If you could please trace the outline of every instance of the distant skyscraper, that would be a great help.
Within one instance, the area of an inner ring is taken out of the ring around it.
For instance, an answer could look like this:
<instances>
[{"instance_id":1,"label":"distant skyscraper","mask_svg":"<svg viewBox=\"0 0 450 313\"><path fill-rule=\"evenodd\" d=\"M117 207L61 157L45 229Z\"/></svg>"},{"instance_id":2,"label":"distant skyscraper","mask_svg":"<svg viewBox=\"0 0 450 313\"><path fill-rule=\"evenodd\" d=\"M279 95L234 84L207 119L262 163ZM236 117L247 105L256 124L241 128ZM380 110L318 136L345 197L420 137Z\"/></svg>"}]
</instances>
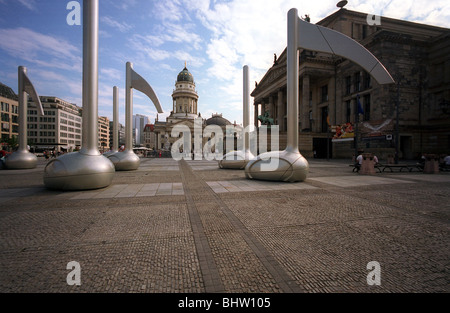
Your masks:
<instances>
[{"instance_id":1,"label":"distant skyscraper","mask_svg":"<svg viewBox=\"0 0 450 313\"><path fill-rule=\"evenodd\" d=\"M133 141L135 146L139 146L144 144L144 135L143 131L145 126L149 123L149 118L146 116L138 114L134 115L133 116L133 126L132 124L133 130Z\"/></svg>"}]
</instances>

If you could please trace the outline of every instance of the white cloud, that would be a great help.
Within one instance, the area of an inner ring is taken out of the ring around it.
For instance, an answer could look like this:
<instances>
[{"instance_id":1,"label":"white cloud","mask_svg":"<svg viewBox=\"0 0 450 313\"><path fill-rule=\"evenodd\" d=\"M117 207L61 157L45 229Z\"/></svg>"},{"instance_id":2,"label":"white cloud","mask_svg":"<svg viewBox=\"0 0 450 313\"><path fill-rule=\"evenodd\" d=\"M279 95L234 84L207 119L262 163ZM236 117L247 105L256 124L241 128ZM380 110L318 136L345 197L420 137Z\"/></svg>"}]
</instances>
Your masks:
<instances>
[{"instance_id":1,"label":"white cloud","mask_svg":"<svg viewBox=\"0 0 450 313\"><path fill-rule=\"evenodd\" d=\"M155 3L155 5L154 9L152 13L152 16L164 21L168 20L169 21L179 21L183 18L184 14L183 13L183 9L180 5L180 1L176 0L173 0L169 1L159 1Z\"/></svg>"},{"instance_id":2,"label":"white cloud","mask_svg":"<svg viewBox=\"0 0 450 313\"><path fill-rule=\"evenodd\" d=\"M71 95L75 95L75 98L81 97L82 93L82 78L80 74L79 79L73 79L73 77L69 77L56 72L45 70L41 70L33 72L33 76L40 79L35 79L33 83L35 84L38 92L41 96L48 95L46 96L54 95L58 97L62 97L65 101L72 101L59 94L58 90L64 90L68 91ZM82 106L81 102L78 102L77 105ZM30 79L34 79L31 76Z\"/></svg>"},{"instance_id":3,"label":"white cloud","mask_svg":"<svg viewBox=\"0 0 450 313\"><path fill-rule=\"evenodd\" d=\"M35 0L18 0L18 2L19 2L27 8L31 10L36 11L37 9L36 5Z\"/></svg>"},{"instance_id":4,"label":"white cloud","mask_svg":"<svg viewBox=\"0 0 450 313\"><path fill-rule=\"evenodd\" d=\"M14 29L0 29L0 42L2 42L0 48L12 56L19 58L44 67L50 67L71 70L80 72L82 60L80 50L70 43L63 39L39 33L27 28L22 27Z\"/></svg>"},{"instance_id":5,"label":"white cloud","mask_svg":"<svg viewBox=\"0 0 450 313\"><path fill-rule=\"evenodd\" d=\"M120 31L120 32L125 33L129 31L133 28L132 26L124 22L119 22L115 20L111 17L107 16L103 16L100 18L101 22L102 22L111 27L115 28Z\"/></svg>"},{"instance_id":6,"label":"white cloud","mask_svg":"<svg viewBox=\"0 0 450 313\"><path fill-rule=\"evenodd\" d=\"M427 0L381 0L368 2L363 0L350 1L346 8L357 11L388 17L437 26L450 27L450 2L446 0L435 0L431 1Z\"/></svg>"},{"instance_id":7,"label":"white cloud","mask_svg":"<svg viewBox=\"0 0 450 313\"><path fill-rule=\"evenodd\" d=\"M122 76L122 72L114 68L100 68L100 77L101 79L112 80L120 80Z\"/></svg>"}]
</instances>

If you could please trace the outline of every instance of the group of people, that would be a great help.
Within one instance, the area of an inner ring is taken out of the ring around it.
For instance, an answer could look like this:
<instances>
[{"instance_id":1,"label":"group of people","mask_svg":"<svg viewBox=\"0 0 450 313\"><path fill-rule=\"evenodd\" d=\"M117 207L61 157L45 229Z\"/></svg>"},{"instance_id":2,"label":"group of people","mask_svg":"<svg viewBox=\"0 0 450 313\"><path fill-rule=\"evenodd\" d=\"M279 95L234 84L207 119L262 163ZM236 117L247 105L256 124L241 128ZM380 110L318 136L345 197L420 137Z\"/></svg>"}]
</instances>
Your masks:
<instances>
[{"instance_id":1,"label":"group of people","mask_svg":"<svg viewBox=\"0 0 450 313\"><path fill-rule=\"evenodd\" d=\"M358 171L359 171L362 165L363 161L363 155L364 151L359 151L359 155L356 157L355 162L355 166L357 170ZM374 166L375 164L376 166L379 162L379 161L376 155L373 155Z\"/></svg>"},{"instance_id":2,"label":"group of people","mask_svg":"<svg viewBox=\"0 0 450 313\"><path fill-rule=\"evenodd\" d=\"M59 151L57 152L53 150L45 150L43 153L44 156L47 161L50 158L55 158L61 155L63 153Z\"/></svg>"},{"instance_id":3,"label":"group of people","mask_svg":"<svg viewBox=\"0 0 450 313\"><path fill-rule=\"evenodd\" d=\"M446 155L445 157L440 157L440 160L439 165L441 168L450 169L450 155ZM356 157L355 162L355 166L359 172L359 168L360 170L363 160L363 155L364 151L358 151L359 155ZM420 158L419 164L424 165L426 160L426 156L422 154L421 160ZM379 161L376 155L373 155L373 157L374 165L378 165Z\"/></svg>"}]
</instances>

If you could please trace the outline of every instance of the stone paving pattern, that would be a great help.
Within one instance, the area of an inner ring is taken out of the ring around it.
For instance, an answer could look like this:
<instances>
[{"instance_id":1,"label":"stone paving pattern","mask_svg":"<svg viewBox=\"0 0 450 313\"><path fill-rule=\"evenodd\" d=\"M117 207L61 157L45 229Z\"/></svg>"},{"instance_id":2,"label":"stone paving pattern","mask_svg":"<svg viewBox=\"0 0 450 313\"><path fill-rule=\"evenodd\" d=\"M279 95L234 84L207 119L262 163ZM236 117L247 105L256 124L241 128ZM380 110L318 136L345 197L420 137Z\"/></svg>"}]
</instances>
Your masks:
<instances>
[{"instance_id":1,"label":"stone paving pattern","mask_svg":"<svg viewBox=\"0 0 450 313\"><path fill-rule=\"evenodd\" d=\"M176 161L172 159L142 159L138 171L116 172L112 185L100 190L76 192L51 191L44 187L42 178L45 161L41 159L37 168L32 170L0 171L0 292L109 292L170 293L234 292L247 293L326 292L364 293L381 292L449 292L450 239L450 173L433 174L411 173L379 173L369 176L352 173L346 160L310 160L310 175L304 183L265 182L246 180L244 171L219 169L214 161ZM367 285L367 264L372 260L381 264L381 286ZM65 279L70 272L66 267L70 261L78 261L81 267L81 286L69 286Z\"/></svg>"}]
</instances>

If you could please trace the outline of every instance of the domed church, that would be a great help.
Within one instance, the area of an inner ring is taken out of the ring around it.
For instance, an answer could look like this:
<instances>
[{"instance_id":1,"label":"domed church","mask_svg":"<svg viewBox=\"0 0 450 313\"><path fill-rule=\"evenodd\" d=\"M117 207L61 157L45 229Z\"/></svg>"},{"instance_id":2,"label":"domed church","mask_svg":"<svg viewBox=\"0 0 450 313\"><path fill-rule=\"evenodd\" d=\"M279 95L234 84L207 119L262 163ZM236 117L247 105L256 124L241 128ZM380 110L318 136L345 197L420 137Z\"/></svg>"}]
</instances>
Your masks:
<instances>
[{"instance_id":1,"label":"domed church","mask_svg":"<svg viewBox=\"0 0 450 313\"><path fill-rule=\"evenodd\" d=\"M171 112L165 121L159 121L157 116L153 127L146 128L150 133L144 137L154 139L145 143L146 147L158 150L170 150L173 143L180 138L171 137L172 129L177 125L186 125L191 130L191 151L193 151L194 145L194 120L197 118L201 119L202 130L202 134L205 127L209 125L217 125L221 127L225 135L225 129L227 125L234 125L220 114L214 114L207 120L203 119L200 112L198 112L198 101L199 97L196 90L196 86L193 75L189 72L186 65L178 75L175 84L175 88L172 93L173 107ZM208 138L202 138L202 147L208 140Z\"/></svg>"}]
</instances>

